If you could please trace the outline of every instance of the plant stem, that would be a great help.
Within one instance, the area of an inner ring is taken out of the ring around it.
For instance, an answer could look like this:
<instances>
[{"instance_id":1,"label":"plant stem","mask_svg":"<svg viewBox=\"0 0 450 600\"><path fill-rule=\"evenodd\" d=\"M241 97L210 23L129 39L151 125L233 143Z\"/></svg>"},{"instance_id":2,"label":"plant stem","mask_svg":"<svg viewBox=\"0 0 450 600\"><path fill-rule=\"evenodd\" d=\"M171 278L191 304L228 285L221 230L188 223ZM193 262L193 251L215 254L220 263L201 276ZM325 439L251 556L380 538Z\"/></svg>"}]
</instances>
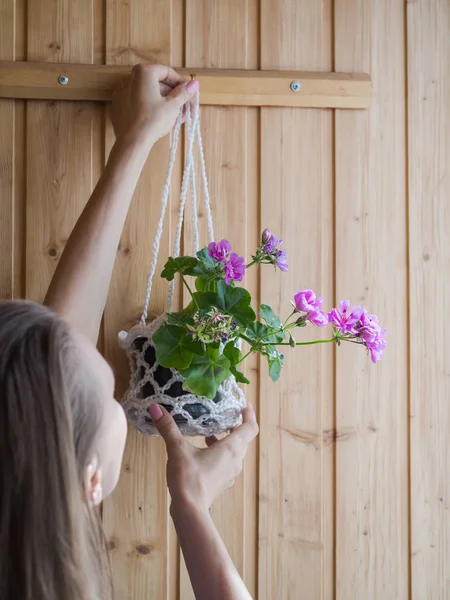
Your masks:
<instances>
[{"instance_id":1,"label":"plant stem","mask_svg":"<svg viewBox=\"0 0 450 600\"><path fill-rule=\"evenodd\" d=\"M349 339L344 337L339 339L344 342L353 343L359 345L363 345L365 344L361 341L357 341L353 339Z\"/></svg>"},{"instance_id":2,"label":"plant stem","mask_svg":"<svg viewBox=\"0 0 450 600\"><path fill-rule=\"evenodd\" d=\"M254 259L253 261L252 261L248 264L246 265L246 269L247 269L257 263L256 262Z\"/></svg>"},{"instance_id":3,"label":"plant stem","mask_svg":"<svg viewBox=\"0 0 450 600\"><path fill-rule=\"evenodd\" d=\"M297 313L297 311L295 308L293 311L287 318L283 323L283 329L286 325L286 324L292 316L296 313Z\"/></svg>"},{"instance_id":4,"label":"plant stem","mask_svg":"<svg viewBox=\"0 0 450 600\"><path fill-rule=\"evenodd\" d=\"M197 302L189 285L186 280L184 276L180 272L180 276L189 293L197 308L198 311L199 309L199 307Z\"/></svg>"},{"instance_id":5,"label":"plant stem","mask_svg":"<svg viewBox=\"0 0 450 600\"><path fill-rule=\"evenodd\" d=\"M238 337L242 338L245 341L251 346L253 347L254 343L253 341L248 338L248 337L243 334L239 334Z\"/></svg>"},{"instance_id":6,"label":"plant stem","mask_svg":"<svg viewBox=\"0 0 450 600\"><path fill-rule=\"evenodd\" d=\"M336 338L332 338L332 339L321 340L317 340L309 342L296 342L296 346L303 346L319 344L323 344L327 343L336 342ZM273 343L275 344L268 343L262 345L284 346L290 346L289 342L284 342L282 343Z\"/></svg>"},{"instance_id":7,"label":"plant stem","mask_svg":"<svg viewBox=\"0 0 450 600\"><path fill-rule=\"evenodd\" d=\"M252 349L246 353L236 364L235 366L236 366L243 362L249 355L253 353L253 349Z\"/></svg>"},{"instance_id":8,"label":"plant stem","mask_svg":"<svg viewBox=\"0 0 450 600\"><path fill-rule=\"evenodd\" d=\"M268 333L260 338L255 342L255 346L259 344L264 338L272 336L277 335L277 334L285 331L285 328L283 327L278 330L271 332ZM268 343L269 345L269 342Z\"/></svg>"}]
</instances>

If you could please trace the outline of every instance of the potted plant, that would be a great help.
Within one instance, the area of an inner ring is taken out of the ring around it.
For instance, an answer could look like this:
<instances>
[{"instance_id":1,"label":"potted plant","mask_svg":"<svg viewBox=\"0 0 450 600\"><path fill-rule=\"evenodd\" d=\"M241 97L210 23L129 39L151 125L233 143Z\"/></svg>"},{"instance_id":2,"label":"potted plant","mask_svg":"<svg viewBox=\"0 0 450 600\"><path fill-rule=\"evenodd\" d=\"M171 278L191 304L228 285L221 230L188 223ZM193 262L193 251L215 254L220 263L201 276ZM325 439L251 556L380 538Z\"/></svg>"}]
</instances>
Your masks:
<instances>
[{"instance_id":1,"label":"potted plant","mask_svg":"<svg viewBox=\"0 0 450 600\"><path fill-rule=\"evenodd\" d=\"M279 379L283 365L285 349L316 344L330 344L352 343L365 347L374 363L381 359L386 345L385 330L381 328L376 317L360 307L351 307L347 300L326 314L323 309L324 300L309 289L299 291L293 296L292 305L287 317L281 318L266 304L261 304L258 316L251 306L251 294L243 287L237 284L243 281L247 269L268 264L287 272L286 252L280 248L283 242L266 229L261 236L261 243L247 265L244 258L233 252L229 241L212 242L194 256L185 256L168 259L161 276L171 282L178 275L189 294L189 302L180 312L169 312L157 321L151 336L135 338L136 353L147 354L143 362L151 369L159 371L159 385L165 386L171 378L176 377L170 388L170 404L155 392L154 377L151 382L151 389L143 392L142 396L161 403L170 411L177 402L182 404L182 412L175 411L175 418L184 432L208 434L225 430L236 417L245 402L238 392L238 402L231 417L224 409L225 419L217 412L217 405L223 401L224 390L229 383L250 384L241 367L249 355L258 353L267 359L269 377L275 382ZM329 338L310 341L297 341L297 334L307 327L327 327L331 330ZM199 418L201 422L197 428L192 424Z\"/></svg>"},{"instance_id":2,"label":"potted plant","mask_svg":"<svg viewBox=\"0 0 450 600\"><path fill-rule=\"evenodd\" d=\"M347 300L326 314L323 310L323 300L310 289L299 291L294 295L290 312L282 319L266 304L261 304L257 315L251 305L251 294L241 285L247 269L267 265L287 272L286 252L282 248L282 242L267 229L262 234L260 244L249 262L234 252L228 240L212 241L193 256L179 256L183 218L188 188L191 184L193 224L193 245L196 250L199 245L193 152L194 140L198 144L209 240L214 240L213 223L201 138L199 114L199 98L196 94L192 116L190 105L186 105L187 150L180 194L180 205L174 245L174 257L168 258L161 276L170 282L166 313L149 322L147 316L173 167L182 120L181 113L176 122L170 153L167 176L161 200L161 211L156 234L141 322L128 332L119 332L119 339L130 360L131 376L129 388L123 399L123 405L128 418L141 433L151 435L157 432L148 411L149 404L157 403L169 410L185 435L210 435L226 431L239 423L246 399L239 384L250 384L241 367L249 355L258 353L267 359L269 376L275 381L279 379L284 360L284 349L314 344L351 343L366 347L374 363L381 358L386 344L378 319L360 307L351 307ZM189 302L180 312L171 312L175 277L180 277L189 294ZM297 341L296 335L305 328L331 326L330 338L311 341Z\"/></svg>"}]
</instances>

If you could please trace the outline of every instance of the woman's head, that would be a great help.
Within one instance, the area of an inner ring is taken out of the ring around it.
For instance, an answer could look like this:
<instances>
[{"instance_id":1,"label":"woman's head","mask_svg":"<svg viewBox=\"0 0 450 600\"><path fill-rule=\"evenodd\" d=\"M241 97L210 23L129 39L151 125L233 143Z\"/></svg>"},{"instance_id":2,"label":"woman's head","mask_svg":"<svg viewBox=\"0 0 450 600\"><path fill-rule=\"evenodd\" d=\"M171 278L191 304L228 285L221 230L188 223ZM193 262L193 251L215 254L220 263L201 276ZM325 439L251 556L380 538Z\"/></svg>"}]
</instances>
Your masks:
<instances>
[{"instance_id":1,"label":"woman's head","mask_svg":"<svg viewBox=\"0 0 450 600\"><path fill-rule=\"evenodd\" d=\"M93 506L112 491L117 481L125 439L126 426L122 409L113 399L114 382L111 371L94 347L70 329L68 325L44 307L28 302L0 303L0 586L2 597L41 600L85 600L103 597L103 554L100 550L101 533Z\"/></svg>"}]
</instances>

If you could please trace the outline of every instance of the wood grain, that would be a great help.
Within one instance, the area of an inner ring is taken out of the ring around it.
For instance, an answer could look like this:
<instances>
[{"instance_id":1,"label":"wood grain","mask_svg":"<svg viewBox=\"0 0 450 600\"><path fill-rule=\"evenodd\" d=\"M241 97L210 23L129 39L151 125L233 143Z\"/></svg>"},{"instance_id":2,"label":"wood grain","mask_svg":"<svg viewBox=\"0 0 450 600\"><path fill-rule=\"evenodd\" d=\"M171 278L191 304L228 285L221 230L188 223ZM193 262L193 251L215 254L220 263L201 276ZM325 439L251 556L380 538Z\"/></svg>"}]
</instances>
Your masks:
<instances>
[{"instance_id":1,"label":"wood grain","mask_svg":"<svg viewBox=\"0 0 450 600\"><path fill-rule=\"evenodd\" d=\"M9 299L13 297L14 283L14 222L15 180L14 158L15 154L15 105L14 100L0 100L0 195L1 199L0 208L0 221L2 229L0 239L0 299ZM15 59L14 28L15 4L10 0L0 0L0 60L11 60Z\"/></svg>"},{"instance_id":2,"label":"wood grain","mask_svg":"<svg viewBox=\"0 0 450 600\"><path fill-rule=\"evenodd\" d=\"M202 87L202 104L213 105L259 106L321 107L356 109L364 109L370 105L371 93L371 78L365 73L321 73L293 71L275 71L196 69L195 74ZM74 100L104 101L110 99L113 91L129 73L131 69L123 66L73 65L66 64L52 65L29 63L6 63L0 64L0 97L9 98ZM67 85L60 85L57 78L61 75L66 75L69 79ZM180 73L188 78L192 73L192 69L179 69ZM293 81L299 82L301 89L295 92L290 87ZM130 55L131 50L115 52L122 58ZM134 61L145 58L137 54Z\"/></svg>"},{"instance_id":3,"label":"wood grain","mask_svg":"<svg viewBox=\"0 0 450 600\"><path fill-rule=\"evenodd\" d=\"M256 218L258 204L257 187L257 114L254 109L219 107L204 107L202 111L202 130L209 181L216 239L228 238L235 251L249 258L257 245L259 224ZM186 7L186 64L197 72L197 67L227 69L255 67L256 41L256 19L249 23L248 15L255 12L255 2L251 0L244 2L234 1L226 3L209 4L206 11L199 3L188 1ZM216 525L240 574L245 578L252 594L256 594L256 578L254 558L254 551L256 544L256 510L255 499L257 466L254 450L250 455L243 474L236 482L235 486L221 497L211 511ZM255 359L247 362L247 371L251 369L252 386L245 387L247 400L256 404L258 385ZM194 597L183 561L180 579L180 598L188 600ZM191 211L187 211L185 226L185 251L190 254L192 247ZM205 210L201 205L199 221L202 245L208 243ZM258 272L250 274L247 283L256 303L258 298ZM234 43L216 44L223 35L231 35ZM246 558L250 552L252 556L250 569ZM204 93L204 86L200 81L201 97Z\"/></svg>"},{"instance_id":4,"label":"wood grain","mask_svg":"<svg viewBox=\"0 0 450 600\"><path fill-rule=\"evenodd\" d=\"M373 366L365 352L348 344L337 349L336 387L336 434L337 438L336 475L336 600L387 599L402 600L408 599L408 477L406 416L407 412L407 296L406 245L404 11L403 3L387 0L371 3L360 0L339 0L335 5L335 68L365 68L371 72L376 92L370 111L353 114L353 119L344 111L336 111L336 300L348 299L379 315L382 325L388 328L385 361Z\"/></svg>"},{"instance_id":5,"label":"wood grain","mask_svg":"<svg viewBox=\"0 0 450 600\"><path fill-rule=\"evenodd\" d=\"M24 258L25 246L24 241L25 199L24 187L25 177L25 106L22 100L0 100L0 221L1 225L0 248L0 299L21 298L24 293L25 273ZM23 60L25 56L25 0L0 0L0 60Z\"/></svg>"},{"instance_id":6,"label":"wood grain","mask_svg":"<svg viewBox=\"0 0 450 600\"><path fill-rule=\"evenodd\" d=\"M90 105L73 102L62 103L50 102L31 102L27 108L27 191L26 292L27 298L42 302L58 260L73 227L89 197L93 186L91 152L93 117ZM92 0L84 0L74 3L66 3L55 0L44 0L38 3L30 3L28 7L28 60L91 62L93 54L92 39Z\"/></svg>"},{"instance_id":7,"label":"wood grain","mask_svg":"<svg viewBox=\"0 0 450 600\"><path fill-rule=\"evenodd\" d=\"M450 168L450 15L448 2L424 0L407 4L408 124L408 147L410 303L410 379L411 401L410 405L411 547L412 600L441 598L447 600L450 596L450 484L448 476L450 465L449 355L450 351L450 325L442 312L446 313L450 304L449 276L450 272L450 211L449 198Z\"/></svg>"},{"instance_id":8,"label":"wood grain","mask_svg":"<svg viewBox=\"0 0 450 600\"><path fill-rule=\"evenodd\" d=\"M138 61L171 63L201 80L202 104L226 104L230 107L205 106L201 114L217 237L229 237L237 250L248 256L266 225L285 240L290 266L289 274L249 271L247 282L256 303L261 299L283 313L297 289L311 286L330 303L347 297L377 313L389 332L385 360L375 367L353 347L334 349L298 349L289 354L281 382L270 384L265 363L249 361L245 370L252 381L246 395L258 408L262 435L248 452L243 476L213 509L214 519L255 600L450 600L449 429L448 323L450 257L448 183L450 168L450 17L447 0L388 1L228 0L219 2L116 0L0 0L0 98L42 98L46 101L0 99L0 296L42 299L66 241L99 176L114 139L109 123L104 135L104 104L114 87ZM118 600L192 600L192 593L168 515L163 444L130 433L120 485L104 508L104 524L109 543ZM105 316L105 351L118 376L118 396L128 381L128 366L116 340L117 331L132 324L140 314L170 142L167 138L153 151L140 182L117 255L117 263ZM182 163L178 156L159 267L171 250L173 219L177 213ZM373 80L374 93L369 111L271 108L267 105L356 107L369 105ZM151 311L162 311L166 288L157 276ZM190 252L192 233L188 214L183 244ZM56 83L62 68L70 75L67 89ZM287 87L294 78L304 85L297 95ZM205 234L205 217L201 210L201 232Z\"/></svg>"},{"instance_id":9,"label":"wood grain","mask_svg":"<svg viewBox=\"0 0 450 600\"><path fill-rule=\"evenodd\" d=\"M166 454L160 438L145 439L130 427L120 482L113 496L104 505L103 521L106 534L111 543L111 555L117 599L169 598L168 572L177 566L169 564L167 492L165 474ZM120 330L128 328L137 321L141 314L151 256L151 250L159 214L159 203L167 168L169 140L164 138L152 151L138 184L119 247L105 315L105 354L116 372L117 398L121 397L128 382L129 368L124 353L118 346L117 335ZM170 3L142 0L132 0L126 3L106 0L106 60L109 65L131 65L143 59L152 62L170 62ZM154 281L150 313L163 312L167 287L157 275ZM164 223L165 231L161 243L157 274L161 271L170 249L171 230L169 215ZM108 152L113 140L112 131L108 126L106 144Z\"/></svg>"},{"instance_id":10,"label":"wood grain","mask_svg":"<svg viewBox=\"0 0 450 600\"><path fill-rule=\"evenodd\" d=\"M329 445L325 445L324 432L333 416L333 348L312 347L286 351L286 363L279 382L274 384L268 379L267 366L263 364L261 370L259 554L259 600L303 597L313 600L332 596L332 590L324 587L324 581L333 582L333 564L329 549L333 547L333 528L329 518L334 498L327 493L332 487L332 465ZM268 227L285 242L290 268L288 273L274 273L269 269L262 272L261 300L271 305L277 314L287 317L290 311L290 300L297 291L310 287L329 300L333 289L332 220L332 114L328 111L280 109L261 109L261 227ZM261 66L268 69L279 68L329 69L331 65L330 29L331 5L327 3L262 1L261 6ZM300 339L321 337L320 331L303 331L296 335ZM328 528L324 530L324 514Z\"/></svg>"}]
</instances>

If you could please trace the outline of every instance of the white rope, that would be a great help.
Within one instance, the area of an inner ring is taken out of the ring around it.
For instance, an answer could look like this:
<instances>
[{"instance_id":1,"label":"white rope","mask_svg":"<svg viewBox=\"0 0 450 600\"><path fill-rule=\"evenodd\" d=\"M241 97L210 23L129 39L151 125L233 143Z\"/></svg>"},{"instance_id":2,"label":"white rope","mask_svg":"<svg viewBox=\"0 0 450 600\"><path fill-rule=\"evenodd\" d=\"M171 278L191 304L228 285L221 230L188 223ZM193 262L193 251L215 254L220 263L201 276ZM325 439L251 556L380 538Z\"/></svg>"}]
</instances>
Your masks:
<instances>
[{"instance_id":1,"label":"white rope","mask_svg":"<svg viewBox=\"0 0 450 600\"><path fill-rule=\"evenodd\" d=\"M208 236L210 242L214 241L214 234L213 221L210 202L210 198L209 191L203 147L201 134L200 119L198 119L197 122L196 130L198 147L199 151L202 181L203 185L204 196L206 213L207 218Z\"/></svg>"},{"instance_id":2,"label":"white rope","mask_svg":"<svg viewBox=\"0 0 450 600\"><path fill-rule=\"evenodd\" d=\"M200 248L199 236L198 219L198 208L196 186L196 181L195 164L194 159L191 164L191 187L192 209L192 225L193 245L194 255L198 252ZM191 107L190 102L187 106L186 115L186 121L187 133L192 129ZM198 118L197 124L199 121L199 116Z\"/></svg>"},{"instance_id":3,"label":"white rope","mask_svg":"<svg viewBox=\"0 0 450 600\"><path fill-rule=\"evenodd\" d=\"M161 210L154 242L152 250L152 262L151 262L143 311L141 318L141 324L145 324L148 314L148 308L151 294L153 278L156 270L161 237L163 232L163 224L169 196L170 190L171 175L175 162L182 119L181 111L175 123L173 134L173 138L170 150L169 161L166 179L161 198Z\"/></svg>"},{"instance_id":4,"label":"white rope","mask_svg":"<svg viewBox=\"0 0 450 600\"><path fill-rule=\"evenodd\" d=\"M213 222L201 132L199 110L199 93L193 97L193 111L189 102L185 106L187 147L180 196L180 205L174 243L173 257L177 258L180 253L183 220L188 191L190 187L192 202L192 226L193 246L196 253L199 249L198 207L193 149L196 140L198 145L202 183L203 187L209 241L214 241L214 235ZM143 311L140 324L145 324L148 316L148 309L151 295L153 279L156 270L161 239L163 231L163 225L169 197L171 177L176 157L176 153L179 141L182 118L182 112L180 112L175 125L170 152L166 179L161 199L161 210L152 251L152 257ZM174 281L170 281L166 307L166 311L170 312L173 303L174 287Z\"/></svg>"},{"instance_id":5,"label":"white rope","mask_svg":"<svg viewBox=\"0 0 450 600\"><path fill-rule=\"evenodd\" d=\"M196 130L199 117L199 97L197 92L194 98L194 108L193 123L188 133L187 148L185 160L185 167L183 175L180 196L180 206L177 226L175 234L173 257L177 258L180 252L182 228L184 214L184 210L186 202L191 169L193 162L193 147L196 134ZM174 291L174 279L169 284L169 290L166 307L166 311L170 312L172 307ZM186 111L186 115L189 109L189 107Z\"/></svg>"}]
</instances>

